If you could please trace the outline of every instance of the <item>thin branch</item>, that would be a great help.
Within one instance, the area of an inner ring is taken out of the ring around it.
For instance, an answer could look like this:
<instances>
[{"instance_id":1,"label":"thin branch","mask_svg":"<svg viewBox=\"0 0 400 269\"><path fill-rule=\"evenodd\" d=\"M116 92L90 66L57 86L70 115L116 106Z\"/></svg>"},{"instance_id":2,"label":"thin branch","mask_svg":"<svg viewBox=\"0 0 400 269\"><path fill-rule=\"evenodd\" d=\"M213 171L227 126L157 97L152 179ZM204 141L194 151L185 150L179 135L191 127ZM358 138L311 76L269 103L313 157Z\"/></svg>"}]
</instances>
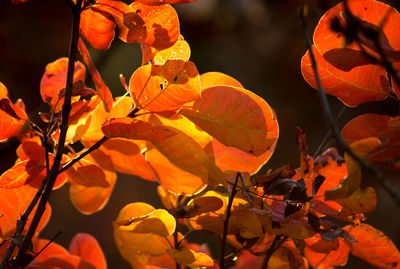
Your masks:
<instances>
[{"instance_id":1,"label":"thin branch","mask_svg":"<svg viewBox=\"0 0 400 269\"><path fill-rule=\"evenodd\" d=\"M332 134L332 132L330 128L326 134L315 152L313 156L313 159L315 159L321 152L328 139ZM346 109L346 105L345 107L344 105L336 117L335 121L338 121L343 114Z\"/></svg>"},{"instance_id":2,"label":"thin branch","mask_svg":"<svg viewBox=\"0 0 400 269\"><path fill-rule=\"evenodd\" d=\"M72 7L73 19L72 34L68 66L64 103L62 109L62 119L60 129L60 134L54 159L53 164L48 175L47 174L48 179L31 224L17 255L16 259L13 261L12 268L19 268L21 265L29 245L36 231L38 225L46 208L46 205L57 177L62 158L68 127L69 116L71 109L71 100L73 84L73 79L75 64L77 57L78 49L79 29L82 0L77 0L77 3Z\"/></svg>"},{"instance_id":3,"label":"thin branch","mask_svg":"<svg viewBox=\"0 0 400 269\"><path fill-rule=\"evenodd\" d=\"M84 152L78 156L73 159L58 170L58 174L60 174L72 166L86 156L92 152L97 149L105 142L110 138L103 136L102 138Z\"/></svg>"},{"instance_id":4,"label":"thin branch","mask_svg":"<svg viewBox=\"0 0 400 269\"><path fill-rule=\"evenodd\" d=\"M374 174L384 188L396 202L400 206L400 193L392 186L388 180L381 171L375 166L366 162L353 152L343 139L336 125L336 123L332 113L330 107L328 100L327 95L322 85L318 70L318 68L315 57L313 52L311 35L310 36L304 15L301 11L300 14L300 19L302 24L306 39L306 44L309 51L311 62L318 88L320 94L319 94L324 111L325 115L328 120L330 128L336 141L338 145L343 151L347 153L364 169L368 172Z\"/></svg>"},{"instance_id":5,"label":"thin branch","mask_svg":"<svg viewBox=\"0 0 400 269\"><path fill-rule=\"evenodd\" d=\"M220 252L221 253L220 264L219 262L220 269L225 269L225 252L227 237L229 224L229 220L231 215L231 210L233 202L233 200L235 196L237 191L236 189L239 178L242 178L240 172L238 172L234 184L232 188L231 194L229 198L226 215L226 217L224 221L224 227L222 240Z\"/></svg>"},{"instance_id":6,"label":"thin branch","mask_svg":"<svg viewBox=\"0 0 400 269\"><path fill-rule=\"evenodd\" d=\"M268 263L271 257L275 251L279 249L281 245L285 242L287 238L285 235L283 238L281 234L275 236L273 241L271 245L267 250L262 264L261 269L265 269L268 267Z\"/></svg>"}]
</instances>

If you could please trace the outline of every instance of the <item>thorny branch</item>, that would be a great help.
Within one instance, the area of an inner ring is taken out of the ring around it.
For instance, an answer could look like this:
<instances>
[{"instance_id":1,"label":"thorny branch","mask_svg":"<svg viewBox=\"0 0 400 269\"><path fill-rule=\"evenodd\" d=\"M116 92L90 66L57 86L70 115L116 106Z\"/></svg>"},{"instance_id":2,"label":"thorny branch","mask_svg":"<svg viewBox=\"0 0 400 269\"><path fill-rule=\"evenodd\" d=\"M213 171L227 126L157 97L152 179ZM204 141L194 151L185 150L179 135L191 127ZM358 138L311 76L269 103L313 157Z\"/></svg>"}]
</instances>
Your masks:
<instances>
[{"instance_id":1,"label":"thorny branch","mask_svg":"<svg viewBox=\"0 0 400 269\"><path fill-rule=\"evenodd\" d=\"M400 193L393 187L385 176L380 169L373 165L366 162L353 152L344 140L339 131L332 113L330 107L328 100L327 95L322 85L318 70L318 68L315 57L313 52L311 35L310 36L304 15L304 11L300 10L299 14L302 26L305 34L306 40L306 45L309 52L310 57L313 71L315 75L316 81L318 88L321 101L325 114L328 119L329 125L335 139L338 145L343 151L347 153L364 169L368 172L374 174L375 176L383 187L397 203L400 207Z\"/></svg>"},{"instance_id":2,"label":"thorny branch","mask_svg":"<svg viewBox=\"0 0 400 269\"><path fill-rule=\"evenodd\" d=\"M238 172L236 177L232 188L231 195L230 195L227 207L226 217L224 221L224 225L223 234L220 251L221 254L220 263L219 265L221 269L225 269L225 252L227 237L229 224L229 220L231 215L231 210L233 202L233 200L237 192L237 185L239 178L242 178L240 172Z\"/></svg>"}]
</instances>

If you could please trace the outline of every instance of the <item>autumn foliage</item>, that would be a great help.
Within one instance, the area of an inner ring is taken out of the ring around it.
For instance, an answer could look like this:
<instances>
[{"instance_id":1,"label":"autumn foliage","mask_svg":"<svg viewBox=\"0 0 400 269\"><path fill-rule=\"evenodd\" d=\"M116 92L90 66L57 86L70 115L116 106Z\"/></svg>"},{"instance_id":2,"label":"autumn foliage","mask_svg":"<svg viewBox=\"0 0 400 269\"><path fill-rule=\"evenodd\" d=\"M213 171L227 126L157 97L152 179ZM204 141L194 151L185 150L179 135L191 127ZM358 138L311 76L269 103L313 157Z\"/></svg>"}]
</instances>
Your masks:
<instances>
[{"instance_id":1,"label":"autumn foliage","mask_svg":"<svg viewBox=\"0 0 400 269\"><path fill-rule=\"evenodd\" d=\"M95 238L88 234L77 233L67 250L51 240L40 238L40 232L50 219L52 210L46 199L51 190L69 185L70 199L75 208L83 214L92 214L101 210L108 202L117 179L117 172L136 176L160 183L156 191L165 208L161 209L139 202L126 205L113 223L115 242L123 258L134 268L224 268L230 264L235 268L330 268L346 265L349 254L354 255L379 268L400 268L400 253L391 240L380 231L365 223L365 214L374 210L378 198L374 188L362 185L363 165L352 154L381 171L400 171L400 116L365 114L352 119L340 132L349 149L343 152L331 147L315 158L309 155L305 133L298 127L297 138L300 165L285 164L264 174L257 173L273 154L279 135L278 117L269 104L230 76L219 72L199 73L194 62L190 61L190 47L181 34L178 16L172 4L183 4L194 0L138 0L130 3L114 0L68 1L74 13L76 39L72 39L71 50L80 50L80 61L73 55L55 60L46 66L40 84L40 96L50 109L39 114L42 122L32 123L20 99L14 103L8 96L8 89L0 82L0 142L13 137L19 140L16 163L0 176L0 244L1 268L107 268L105 257ZM400 46L400 14L387 4L373 0L348 0L333 7L323 15L314 31L313 44L301 60L301 71L307 83L336 97L350 108L366 102L392 98L398 101L400 94L397 68ZM142 65L127 79L120 77L127 94L117 97L112 95L90 55L87 45L106 51L116 37L127 43L139 43L142 51ZM190 243L185 236L197 229L217 235L221 242L220 255L212 255L207 247ZM87 79L93 80L94 90L86 85Z\"/></svg>"}]
</instances>

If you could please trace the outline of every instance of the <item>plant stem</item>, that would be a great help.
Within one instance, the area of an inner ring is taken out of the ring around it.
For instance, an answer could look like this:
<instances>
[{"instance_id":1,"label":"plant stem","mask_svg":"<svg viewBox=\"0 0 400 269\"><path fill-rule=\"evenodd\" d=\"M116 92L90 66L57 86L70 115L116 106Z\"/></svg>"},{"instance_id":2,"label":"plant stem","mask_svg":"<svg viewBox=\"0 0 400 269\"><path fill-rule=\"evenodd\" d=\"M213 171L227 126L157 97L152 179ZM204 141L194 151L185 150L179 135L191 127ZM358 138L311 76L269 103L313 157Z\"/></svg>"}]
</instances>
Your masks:
<instances>
[{"instance_id":1,"label":"plant stem","mask_svg":"<svg viewBox=\"0 0 400 269\"><path fill-rule=\"evenodd\" d=\"M279 249L283 242L286 241L286 237L283 237L283 239L281 234L275 236L273 241L271 245L267 250L262 264L261 269L264 269L268 267L268 263L271 257L276 250Z\"/></svg>"},{"instance_id":2,"label":"plant stem","mask_svg":"<svg viewBox=\"0 0 400 269\"><path fill-rule=\"evenodd\" d=\"M69 116L71 108L71 102L73 79L75 64L77 57L78 48L77 45L79 37L79 29L82 0L77 0L77 3L72 7L73 19L73 25L68 66L65 95L62 111L62 119L60 129L60 134L55 155L53 164L47 177L47 183L44 188L43 194L42 194L36 211L31 224L17 255L16 259L13 261L12 268L20 268L22 264L27 249L35 233L40 220L46 208L46 205L57 177L63 154L68 124Z\"/></svg>"},{"instance_id":3,"label":"plant stem","mask_svg":"<svg viewBox=\"0 0 400 269\"><path fill-rule=\"evenodd\" d=\"M390 195L394 199L399 206L400 204L400 194L390 183L384 175L380 169L373 165L366 162L353 152L350 148L346 143L340 133L336 125L336 123L330 108L326 93L322 85L318 70L318 68L315 57L313 51L312 45L312 40L308 31L304 14L300 11L300 18L306 38L306 45L309 52L310 57L312 66L315 76L323 109L328 120L330 128L339 147L345 152L349 154L362 168L371 173L375 175L375 176L383 187Z\"/></svg>"},{"instance_id":4,"label":"plant stem","mask_svg":"<svg viewBox=\"0 0 400 269\"><path fill-rule=\"evenodd\" d=\"M92 152L97 149L105 142L110 138L104 136L92 146L85 151L81 154L66 164L61 168L58 170L58 174L60 174L72 166L86 156Z\"/></svg>"},{"instance_id":5,"label":"plant stem","mask_svg":"<svg viewBox=\"0 0 400 269\"><path fill-rule=\"evenodd\" d=\"M225 269L225 252L227 237L229 225L229 221L231 214L231 210L233 202L233 200L236 194L236 189L238 181L241 176L240 172L238 172L235 181L232 188L231 194L229 198L226 215L226 217L224 221L224 227L222 241L220 250L221 256L219 265L220 269Z\"/></svg>"}]
</instances>

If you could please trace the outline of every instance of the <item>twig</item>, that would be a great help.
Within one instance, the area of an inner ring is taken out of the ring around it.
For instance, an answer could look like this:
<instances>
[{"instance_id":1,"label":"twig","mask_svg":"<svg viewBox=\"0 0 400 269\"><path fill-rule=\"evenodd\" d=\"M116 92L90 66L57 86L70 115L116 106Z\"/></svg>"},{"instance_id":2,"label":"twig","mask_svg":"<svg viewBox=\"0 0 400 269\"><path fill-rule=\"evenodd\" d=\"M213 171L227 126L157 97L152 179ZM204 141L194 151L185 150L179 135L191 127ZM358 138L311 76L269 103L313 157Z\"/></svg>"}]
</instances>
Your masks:
<instances>
[{"instance_id":1,"label":"twig","mask_svg":"<svg viewBox=\"0 0 400 269\"><path fill-rule=\"evenodd\" d=\"M315 152L313 156L313 159L315 159L321 152L328 139L332 134L330 127L328 131L326 134ZM346 109L346 105L345 107L344 105L336 117L335 121L338 121L343 114Z\"/></svg>"},{"instance_id":2,"label":"twig","mask_svg":"<svg viewBox=\"0 0 400 269\"><path fill-rule=\"evenodd\" d=\"M71 108L71 101L74 70L77 57L78 48L77 46L79 35L79 28L82 0L77 0L76 4L72 7L73 19L73 25L68 67L64 102L62 110L62 119L60 129L60 134L54 159L53 164L47 177L47 183L45 186L36 211L28 231L18 252L16 259L13 261L12 268L18 268L20 267L31 240L35 233L40 220L46 208L46 205L57 177L62 158L68 125L69 116ZM8 256L7 259L3 258L7 262L9 258ZM4 266L0 268L4 268Z\"/></svg>"},{"instance_id":3,"label":"twig","mask_svg":"<svg viewBox=\"0 0 400 269\"><path fill-rule=\"evenodd\" d=\"M72 166L86 156L92 152L97 149L105 142L109 139L108 137L104 136L102 138L84 152L66 164L61 168L58 170L58 174L60 174Z\"/></svg>"},{"instance_id":4,"label":"twig","mask_svg":"<svg viewBox=\"0 0 400 269\"><path fill-rule=\"evenodd\" d=\"M268 263L271 257L275 251L279 249L282 244L283 243L285 242L287 238L285 235L283 238L281 234L275 236L273 241L271 245L267 250L262 264L261 269L265 269L268 267Z\"/></svg>"},{"instance_id":5,"label":"twig","mask_svg":"<svg viewBox=\"0 0 400 269\"><path fill-rule=\"evenodd\" d=\"M330 128L336 141L338 145L343 151L347 153L364 169L368 172L373 173L380 182L383 187L390 195L395 200L398 205L400 205L400 194L390 183L381 171L375 166L367 163L353 152L343 139L337 127L328 102L327 95L322 85L320 78L316 61L313 51L312 46L312 41L309 33L304 15L301 10L299 13L306 39L306 45L309 52L311 62L318 88L320 94L319 94L324 111L325 115L328 119Z\"/></svg>"},{"instance_id":6,"label":"twig","mask_svg":"<svg viewBox=\"0 0 400 269\"><path fill-rule=\"evenodd\" d=\"M220 264L219 262L220 269L225 269L225 252L227 237L229 224L229 220L231 215L231 210L233 202L233 200L236 194L236 189L239 178L242 178L240 172L238 172L234 184L232 188L231 194L229 198L226 215L226 217L224 221L224 227L222 240L220 252L221 253Z\"/></svg>"}]
</instances>

